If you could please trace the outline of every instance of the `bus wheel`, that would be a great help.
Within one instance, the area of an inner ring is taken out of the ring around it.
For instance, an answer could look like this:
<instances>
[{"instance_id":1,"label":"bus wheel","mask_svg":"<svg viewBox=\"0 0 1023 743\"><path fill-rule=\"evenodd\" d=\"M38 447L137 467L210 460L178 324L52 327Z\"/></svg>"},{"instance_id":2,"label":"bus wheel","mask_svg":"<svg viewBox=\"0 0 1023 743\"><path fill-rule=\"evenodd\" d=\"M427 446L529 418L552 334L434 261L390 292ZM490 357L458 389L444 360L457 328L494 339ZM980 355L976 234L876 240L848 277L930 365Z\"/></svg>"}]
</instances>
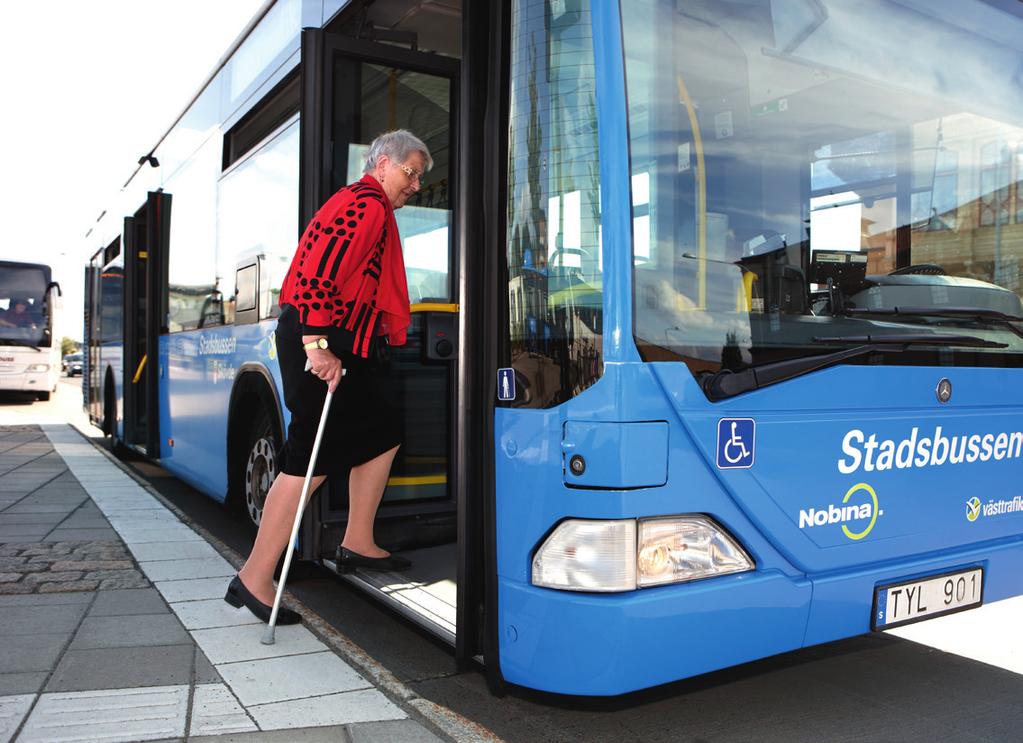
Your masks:
<instances>
[{"instance_id":1,"label":"bus wheel","mask_svg":"<svg viewBox=\"0 0 1023 743\"><path fill-rule=\"evenodd\" d=\"M51 393L49 391L37 393L37 396L40 401L49 401L51 397Z\"/></svg>"},{"instance_id":2,"label":"bus wheel","mask_svg":"<svg viewBox=\"0 0 1023 743\"><path fill-rule=\"evenodd\" d=\"M116 431L117 424L116 417L116 403L112 384L108 383L105 387L104 398L104 415L102 423L102 430L105 436L110 436L110 450L113 455L119 459L124 459L129 452L117 436Z\"/></svg>"},{"instance_id":3,"label":"bus wheel","mask_svg":"<svg viewBox=\"0 0 1023 743\"><path fill-rule=\"evenodd\" d=\"M276 452L276 444L270 419L263 413L256 425L252 427L253 433L249 443L244 482L245 509L252 524L259 527L267 494L278 472L278 466Z\"/></svg>"},{"instance_id":4,"label":"bus wheel","mask_svg":"<svg viewBox=\"0 0 1023 743\"><path fill-rule=\"evenodd\" d=\"M104 412L102 424L102 430L105 435L114 437L116 429L116 407L112 390L109 385L106 385L104 395Z\"/></svg>"}]
</instances>

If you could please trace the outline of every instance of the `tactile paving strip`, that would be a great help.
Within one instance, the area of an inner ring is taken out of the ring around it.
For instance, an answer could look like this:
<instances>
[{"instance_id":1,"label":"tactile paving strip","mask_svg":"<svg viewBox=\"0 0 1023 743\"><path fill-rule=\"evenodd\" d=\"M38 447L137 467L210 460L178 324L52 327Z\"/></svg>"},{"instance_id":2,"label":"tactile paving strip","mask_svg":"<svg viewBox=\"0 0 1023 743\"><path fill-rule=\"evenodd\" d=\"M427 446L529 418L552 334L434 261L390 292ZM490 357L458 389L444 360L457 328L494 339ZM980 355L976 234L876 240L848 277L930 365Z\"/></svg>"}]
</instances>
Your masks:
<instances>
[{"instance_id":1,"label":"tactile paving strip","mask_svg":"<svg viewBox=\"0 0 1023 743\"><path fill-rule=\"evenodd\" d=\"M50 743L54 741L91 743L123 741L139 741L183 737L187 715L189 686L176 686L42 694L18 738L18 743Z\"/></svg>"}]
</instances>

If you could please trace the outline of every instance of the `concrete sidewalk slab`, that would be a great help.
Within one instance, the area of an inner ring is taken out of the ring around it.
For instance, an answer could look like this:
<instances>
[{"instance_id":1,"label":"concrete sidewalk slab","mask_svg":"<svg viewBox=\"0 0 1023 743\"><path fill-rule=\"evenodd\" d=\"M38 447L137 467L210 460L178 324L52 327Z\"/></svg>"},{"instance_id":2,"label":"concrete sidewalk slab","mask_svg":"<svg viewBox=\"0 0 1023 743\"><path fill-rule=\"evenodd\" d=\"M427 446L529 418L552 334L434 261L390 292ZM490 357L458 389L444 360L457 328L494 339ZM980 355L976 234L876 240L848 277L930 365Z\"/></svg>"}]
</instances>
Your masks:
<instances>
[{"instance_id":1,"label":"concrete sidewalk slab","mask_svg":"<svg viewBox=\"0 0 1023 743\"><path fill-rule=\"evenodd\" d=\"M70 647L71 650L98 648L133 647L150 647L166 645L191 644L191 639L175 615L146 615L89 617L84 620Z\"/></svg>"},{"instance_id":2,"label":"concrete sidewalk slab","mask_svg":"<svg viewBox=\"0 0 1023 743\"><path fill-rule=\"evenodd\" d=\"M326 651L311 654L220 665L218 670L242 703L248 706L371 688L373 686L331 652Z\"/></svg>"},{"instance_id":3,"label":"concrete sidewalk slab","mask_svg":"<svg viewBox=\"0 0 1023 743\"><path fill-rule=\"evenodd\" d=\"M204 684L195 686L190 729L190 736L204 736L257 731L257 727L228 688L222 684Z\"/></svg>"},{"instance_id":4,"label":"concrete sidewalk slab","mask_svg":"<svg viewBox=\"0 0 1023 743\"><path fill-rule=\"evenodd\" d=\"M212 578L186 580L164 581L153 582L155 586L163 596L165 600L171 603L218 598L222 600L227 590L227 581L220 577Z\"/></svg>"},{"instance_id":5,"label":"concrete sidewalk slab","mask_svg":"<svg viewBox=\"0 0 1023 743\"><path fill-rule=\"evenodd\" d=\"M137 529L127 528L119 531L120 536L130 547L138 544L158 542L203 542L202 538L190 530L169 527L165 528Z\"/></svg>"},{"instance_id":6,"label":"concrete sidewalk slab","mask_svg":"<svg viewBox=\"0 0 1023 743\"><path fill-rule=\"evenodd\" d=\"M32 606L0 607L0 637L60 633L64 634L74 632L85 615L87 607L83 604L62 604L46 606Z\"/></svg>"},{"instance_id":7,"label":"concrete sidewalk slab","mask_svg":"<svg viewBox=\"0 0 1023 743\"><path fill-rule=\"evenodd\" d=\"M140 563L147 562L196 558L218 558L219 554L208 544L204 542L154 542L152 543L137 544L130 547L133 554Z\"/></svg>"},{"instance_id":8,"label":"concrete sidewalk slab","mask_svg":"<svg viewBox=\"0 0 1023 743\"><path fill-rule=\"evenodd\" d=\"M235 608L219 598L203 600L183 602L172 604L173 609L187 630L205 629L263 623L245 608Z\"/></svg>"},{"instance_id":9,"label":"concrete sidewalk slab","mask_svg":"<svg viewBox=\"0 0 1023 743\"><path fill-rule=\"evenodd\" d=\"M248 709L262 730L275 730L314 725L332 725L363 722L404 719L408 716L399 708L374 689L371 689L255 706Z\"/></svg>"},{"instance_id":10,"label":"concrete sidewalk slab","mask_svg":"<svg viewBox=\"0 0 1023 743\"><path fill-rule=\"evenodd\" d=\"M219 577L229 578L237 572L234 567L218 555L210 557L191 558L145 562L139 564L150 580L154 581L180 580Z\"/></svg>"},{"instance_id":11,"label":"concrete sidewalk slab","mask_svg":"<svg viewBox=\"0 0 1023 743\"><path fill-rule=\"evenodd\" d=\"M83 650L71 649L65 653L45 688L46 692L63 692L105 689L151 687L190 684L193 671L195 654L193 646L189 644L148 647L101 648Z\"/></svg>"},{"instance_id":12,"label":"concrete sidewalk slab","mask_svg":"<svg viewBox=\"0 0 1023 743\"><path fill-rule=\"evenodd\" d=\"M275 643L271 645L263 645L260 641L266 628L260 624L197 630L193 632L193 636L200 647L214 665L315 652L321 651L324 647L310 631L301 625L294 625L277 627L275 631Z\"/></svg>"},{"instance_id":13,"label":"concrete sidewalk slab","mask_svg":"<svg viewBox=\"0 0 1023 743\"><path fill-rule=\"evenodd\" d=\"M2 644L3 652L0 656L0 674L21 673L39 671L51 672L71 638L71 633L59 633L57 634L40 634L10 638Z\"/></svg>"},{"instance_id":14,"label":"concrete sidewalk slab","mask_svg":"<svg viewBox=\"0 0 1023 743\"><path fill-rule=\"evenodd\" d=\"M89 616L124 616L169 613L169 608L154 587L143 589L128 589L103 591L98 594L89 611Z\"/></svg>"}]
</instances>

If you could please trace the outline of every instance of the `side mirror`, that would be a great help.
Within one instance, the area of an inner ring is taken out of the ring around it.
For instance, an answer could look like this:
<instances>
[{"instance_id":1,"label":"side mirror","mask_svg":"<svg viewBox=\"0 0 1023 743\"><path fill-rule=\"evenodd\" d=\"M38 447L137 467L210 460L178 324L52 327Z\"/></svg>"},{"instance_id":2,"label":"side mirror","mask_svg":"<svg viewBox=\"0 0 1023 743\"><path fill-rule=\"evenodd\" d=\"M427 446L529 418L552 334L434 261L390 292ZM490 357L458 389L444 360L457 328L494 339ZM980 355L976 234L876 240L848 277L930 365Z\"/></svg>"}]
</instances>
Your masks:
<instances>
[{"instance_id":1,"label":"side mirror","mask_svg":"<svg viewBox=\"0 0 1023 743\"><path fill-rule=\"evenodd\" d=\"M62 291L59 283L55 281L51 281L47 287L47 293L52 289L56 289L58 296L62 296Z\"/></svg>"}]
</instances>

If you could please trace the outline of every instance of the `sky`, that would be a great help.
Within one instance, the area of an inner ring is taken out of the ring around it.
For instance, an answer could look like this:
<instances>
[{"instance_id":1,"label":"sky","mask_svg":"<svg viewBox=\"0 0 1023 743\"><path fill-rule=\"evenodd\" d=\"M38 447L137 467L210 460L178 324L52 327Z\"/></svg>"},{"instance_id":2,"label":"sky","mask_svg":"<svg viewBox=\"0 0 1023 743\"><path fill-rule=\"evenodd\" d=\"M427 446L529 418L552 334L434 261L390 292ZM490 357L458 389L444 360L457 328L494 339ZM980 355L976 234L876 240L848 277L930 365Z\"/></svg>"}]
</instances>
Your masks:
<instances>
[{"instance_id":1,"label":"sky","mask_svg":"<svg viewBox=\"0 0 1023 743\"><path fill-rule=\"evenodd\" d=\"M3 98L3 114L0 118L0 259L48 263L63 291L63 314L56 329L56 337L82 338L83 270L94 247L84 236L134 170L140 156L150 151L265 0L51 0L45 3L5 0L0 3L0 88Z\"/></svg>"}]
</instances>

